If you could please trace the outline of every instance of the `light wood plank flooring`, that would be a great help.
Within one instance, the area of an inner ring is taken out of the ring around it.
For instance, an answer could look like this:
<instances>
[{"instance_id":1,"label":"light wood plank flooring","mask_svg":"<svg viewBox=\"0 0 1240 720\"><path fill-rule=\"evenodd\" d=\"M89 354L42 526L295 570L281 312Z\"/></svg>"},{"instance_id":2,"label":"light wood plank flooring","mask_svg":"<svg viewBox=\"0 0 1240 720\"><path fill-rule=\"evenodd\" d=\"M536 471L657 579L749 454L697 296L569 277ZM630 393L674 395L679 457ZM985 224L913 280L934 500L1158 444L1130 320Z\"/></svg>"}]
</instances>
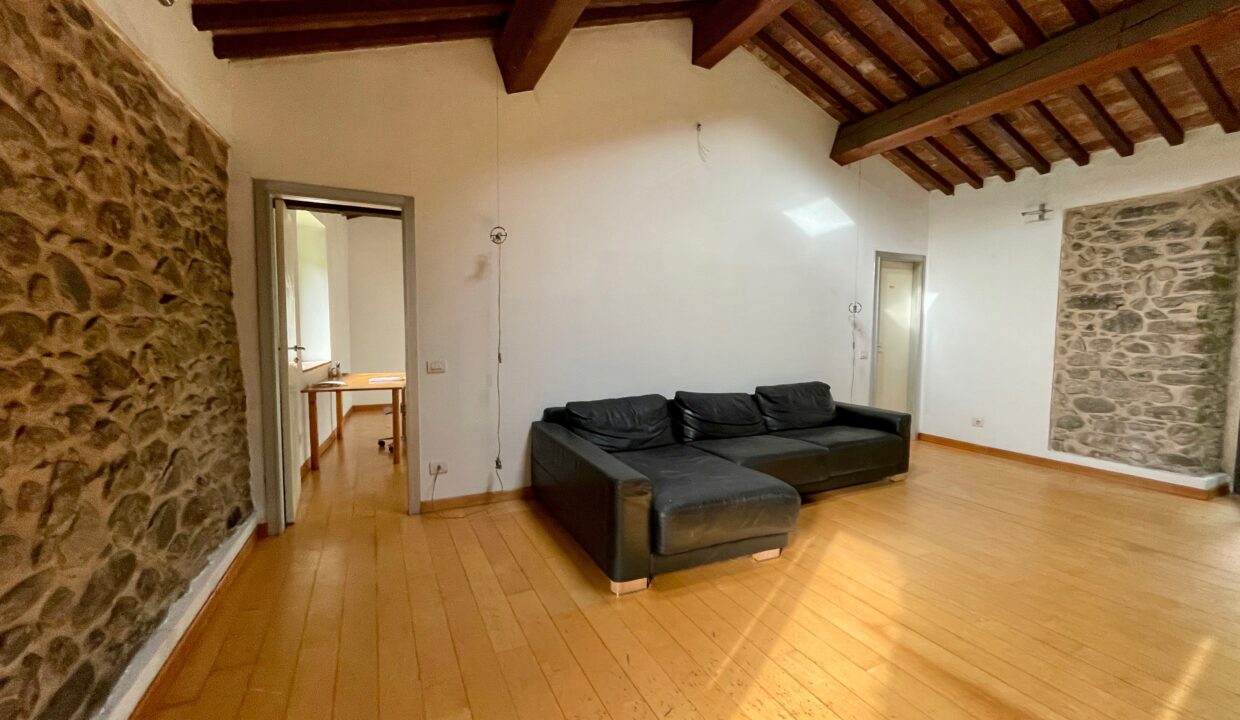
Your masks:
<instances>
[{"instance_id":1,"label":"light wood plank flooring","mask_svg":"<svg viewBox=\"0 0 1240 720\"><path fill-rule=\"evenodd\" d=\"M751 718L966 720L1049 718L1057 720L1240 719L1240 503L1228 498L1205 502L1117 486L1064 473L930 445L918 445L910 478L822 496L804 508L794 541L781 559L761 564L742 559L656 578L652 590L619 599L607 595L605 577L535 504L521 501L412 518L402 514L404 489L374 441L384 430L383 418L361 415L350 420L346 452L328 451L321 472L307 480L300 522L287 535L258 542L181 670L153 689L153 719L298 718L527 718Z\"/></svg>"}]
</instances>

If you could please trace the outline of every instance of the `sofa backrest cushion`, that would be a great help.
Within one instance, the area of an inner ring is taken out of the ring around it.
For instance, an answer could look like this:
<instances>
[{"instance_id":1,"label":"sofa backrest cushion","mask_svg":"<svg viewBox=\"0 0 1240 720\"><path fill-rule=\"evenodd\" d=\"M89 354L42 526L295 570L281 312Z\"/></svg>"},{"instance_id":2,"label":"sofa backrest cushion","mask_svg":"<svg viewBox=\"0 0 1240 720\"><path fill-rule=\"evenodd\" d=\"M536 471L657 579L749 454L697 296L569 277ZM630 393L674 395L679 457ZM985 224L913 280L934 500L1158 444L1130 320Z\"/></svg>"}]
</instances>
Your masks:
<instances>
[{"instance_id":1,"label":"sofa backrest cushion","mask_svg":"<svg viewBox=\"0 0 1240 720\"><path fill-rule=\"evenodd\" d=\"M567 402L565 418L567 427L580 436L609 452L646 449L675 443L666 397L653 394L641 396L583 402Z\"/></svg>"},{"instance_id":2,"label":"sofa backrest cushion","mask_svg":"<svg viewBox=\"0 0 1240 720\"><path fill-rule=\"evenodd\" d=\"M699 393L679 391L675 394L674 405L675 411L678 415L683 438L685 442L709 439L743 437L763 434L767 431L762 415L753 397L746 393Z\"/></svg>"},{"instance_id":3,"label":"sofa backrest cushion","mask_svg":"<svg viewBox=\"0 0 1240 720\"><path fill-rule=\"evenodd\" d=\"M755 391L758 405L768 430L773 432L822 426L832 422L836 415L836 405L831 393L830 386L821 382L807 382L803 383L757 387Z\"/></svg>"}]
</instances>

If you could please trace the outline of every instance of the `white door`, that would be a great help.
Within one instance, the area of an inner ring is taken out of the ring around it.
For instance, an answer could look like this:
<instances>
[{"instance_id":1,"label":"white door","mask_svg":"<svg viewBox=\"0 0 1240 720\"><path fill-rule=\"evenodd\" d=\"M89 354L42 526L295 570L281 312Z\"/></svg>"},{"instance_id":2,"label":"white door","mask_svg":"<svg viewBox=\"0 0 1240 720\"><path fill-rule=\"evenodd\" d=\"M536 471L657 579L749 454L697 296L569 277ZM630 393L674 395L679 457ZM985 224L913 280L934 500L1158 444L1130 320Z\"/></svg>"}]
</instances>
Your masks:
<instances>
[{"instance_id":1,"label":"white door","mask_svg":"<svg viewBox=\"0 0 1240 720\"><path fill-rule=\"evenodd\" d=\"M912 263L882 260L879 271L878 331L876 352L875 405L881 408L906 412L910 412L910 373L913 349L914 297L915 267Z\"/></svg>"},{"instance_id":2,"label":"white door","mask_svg":"<svg viewBox=\"0 0 1240 720\"><path fill-rule=\"evenodd\" d=\"M287 209L283 201L276 199L273 225L275 232L276 259L280 279L278 316L280 321L279 337L283 340L282 350L284 357L280 365L282 448L286 523L294 524L300 499L301 479L300 473L303 437L307 432L300 390L301 378L301 352L296 253L296 213Z\"/></svg>"}]
</instances>

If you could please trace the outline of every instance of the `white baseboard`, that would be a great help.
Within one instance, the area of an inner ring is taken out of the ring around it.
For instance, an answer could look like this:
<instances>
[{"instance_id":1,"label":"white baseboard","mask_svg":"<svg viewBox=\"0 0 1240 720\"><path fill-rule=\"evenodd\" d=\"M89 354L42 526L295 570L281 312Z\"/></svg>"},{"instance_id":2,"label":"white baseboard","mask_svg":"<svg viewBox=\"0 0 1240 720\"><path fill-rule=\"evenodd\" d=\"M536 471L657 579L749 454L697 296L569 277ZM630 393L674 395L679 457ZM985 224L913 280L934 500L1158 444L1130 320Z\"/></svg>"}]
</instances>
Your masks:
<instances>
[{"instance_id":1,"label":"white baseboard","mask_svg":"<svg viewBox=\"0 0 1240 720\"><path fill-rule=\"evenodd\" d=\"M255 531L257 524L257 515L253 515L235 530L209 557L206 567L192 580L186 593L170 607L166 618L137 652L93 720L126 720L130 717L180 640L191 625L237 556Z\"/></svg>"}]
</instances>

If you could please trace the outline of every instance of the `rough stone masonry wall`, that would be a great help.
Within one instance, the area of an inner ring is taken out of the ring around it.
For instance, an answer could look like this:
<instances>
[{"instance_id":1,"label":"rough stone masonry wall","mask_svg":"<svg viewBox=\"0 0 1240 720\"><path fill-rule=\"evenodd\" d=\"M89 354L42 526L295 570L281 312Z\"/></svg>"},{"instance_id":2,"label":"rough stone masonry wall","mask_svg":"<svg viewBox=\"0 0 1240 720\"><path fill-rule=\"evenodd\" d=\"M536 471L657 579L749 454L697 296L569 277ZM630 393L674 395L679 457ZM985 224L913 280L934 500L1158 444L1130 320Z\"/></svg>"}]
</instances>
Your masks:
<instances>
[{"instance_id":1,"label":"rough stone masonry wall","mask_svg":"<svg viewBox=\"0 0 1240 720\"><path fill-rule=\"evenodd\" d=\"M92 11L75 0L0 0L0 718L81 718L100 704L128 661L229 532L250 514L245 407L231 294L225 201L227 149Z\"/></svg>"},{"instance_id":2,"label":"rough stone masonry wall","mask_svg":"<svg viewBox=\"0 0 1240 720\"><path fill-rule=\"evenodd\" d=\"M1050 440L1051 449L1143 467L1197 475L1221 471L1229 369L1236 308L1237 240L1240 236L1240 178L1181 192L1072 210L1065 215Z\"/></svg>"}]
</instances>

